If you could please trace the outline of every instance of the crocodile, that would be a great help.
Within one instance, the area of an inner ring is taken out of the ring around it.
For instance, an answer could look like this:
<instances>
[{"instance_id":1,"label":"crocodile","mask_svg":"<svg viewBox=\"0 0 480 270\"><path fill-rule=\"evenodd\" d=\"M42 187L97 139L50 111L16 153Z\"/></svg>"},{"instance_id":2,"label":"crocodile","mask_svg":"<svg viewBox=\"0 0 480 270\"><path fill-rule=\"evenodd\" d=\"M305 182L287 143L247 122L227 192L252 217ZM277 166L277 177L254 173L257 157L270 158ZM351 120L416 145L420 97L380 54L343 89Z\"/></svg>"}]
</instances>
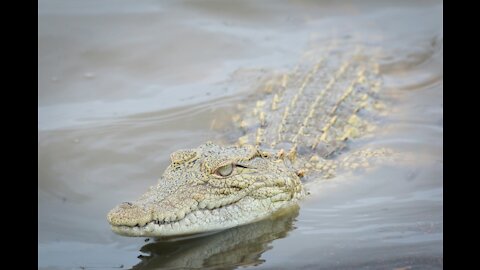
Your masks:
<instances>
[{"instance_id":1,"label":"crocodile","mask_svg":"<svg viewBox=\"0 0 480 270\"><path fill-rule=\"evenodd\" d=\"M297 65L292 70L270 74L260 83L261 87L252 99L239 106L239 114L234 116L232 122L239 134L238 138L228 144L207 142L196 148L174 151L170 157L171 161L156 185L152 186L137 201L120 203L106 215L113 232L125 236L156 237L169 237L195 234L221 230L259 221L271 216L281 210L296 205L308 192L303 185L307 177L330 179L342 171L367 169L373 157L388 153L387 149L349 151L349 145L352 140L372 133L377 128L376 118L385 107L379 97L382 81L377 56L370 50L357 46L349 48L347 44L340 49L334 46L312 49L305 52Z\"/></svg>"}]
</instances>

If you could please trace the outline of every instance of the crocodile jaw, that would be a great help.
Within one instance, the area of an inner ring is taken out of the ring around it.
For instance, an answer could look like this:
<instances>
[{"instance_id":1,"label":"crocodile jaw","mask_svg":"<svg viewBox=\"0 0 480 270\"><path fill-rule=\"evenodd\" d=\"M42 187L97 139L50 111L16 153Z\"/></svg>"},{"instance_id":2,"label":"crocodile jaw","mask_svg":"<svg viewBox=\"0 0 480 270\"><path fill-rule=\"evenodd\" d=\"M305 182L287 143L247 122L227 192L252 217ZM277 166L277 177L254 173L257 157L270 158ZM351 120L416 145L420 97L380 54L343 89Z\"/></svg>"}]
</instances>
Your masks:
<instances>
[{"instance_id":1,"label":"crocodile jaw","mask_svg":"<svg viewBox=\"0 0 480 270\"><path fill-rule=\"evenodd\" d=\"M189 213L182 219L161 224L152 221L143 226L111 225L112 231L120 235L138 237L157 237L180 236L222 230L258 221L268 217L280 210L295 205L302 194L298 194L289 201L272 201L272 198L258 199L250 197L246 197L235 203L214 209L200 209Z\"/></svg>"}]
</instances>

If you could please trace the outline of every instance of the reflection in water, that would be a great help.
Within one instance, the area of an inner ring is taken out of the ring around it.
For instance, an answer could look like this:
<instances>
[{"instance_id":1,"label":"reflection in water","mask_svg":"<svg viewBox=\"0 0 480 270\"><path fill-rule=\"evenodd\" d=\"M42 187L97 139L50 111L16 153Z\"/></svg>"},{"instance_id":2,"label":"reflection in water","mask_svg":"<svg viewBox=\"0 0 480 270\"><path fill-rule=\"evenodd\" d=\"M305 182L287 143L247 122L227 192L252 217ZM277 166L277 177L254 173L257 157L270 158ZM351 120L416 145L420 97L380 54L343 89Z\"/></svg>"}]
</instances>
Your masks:
<instances>
[{"instance_id":1,"label":"reflection in water","mask_svg":"<svg viewBox=\"0 0 480 270\"><path fill-rule=\"evenodd\" d=\"M276 239L283 238L293 229L293 222L298 215L299 211L298 205L290 209L286 210L278 216L248 225L233 228L211 235L206 235L201 237L167 241L169 240L157 240L153 243L150 243L143 246L140 251L149 254L146 256L140 255L141 262L131 269L156 269L213 268L220 267L223 269L233 269L239 266L250 266L259 265L265 261L259 258L264 252L270 248L270 243Z\"/></svg>"}]
</instances>

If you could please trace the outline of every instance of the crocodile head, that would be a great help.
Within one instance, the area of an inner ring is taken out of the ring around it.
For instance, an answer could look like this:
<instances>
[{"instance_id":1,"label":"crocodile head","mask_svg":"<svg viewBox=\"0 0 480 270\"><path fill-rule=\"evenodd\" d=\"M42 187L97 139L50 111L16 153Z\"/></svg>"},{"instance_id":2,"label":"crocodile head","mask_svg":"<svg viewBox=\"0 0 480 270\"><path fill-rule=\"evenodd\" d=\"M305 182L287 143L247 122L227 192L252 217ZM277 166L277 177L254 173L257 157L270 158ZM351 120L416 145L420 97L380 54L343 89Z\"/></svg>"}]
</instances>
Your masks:
<instances>
[{"instance_id":1,"label":"crocodile head","mask_svg":"<svg viewBox=\"0 0 480 270\"><path fill-rule=\"evenodd\" d=\"M107 218L114 232L127 236L142 236L155 237L185 235L225 229L257 221L269 216L281 209L296 203L297 199L303 195L303 190L298 176L279 159L258 150L250 145L240 146L220 146L209 142L194 149L176 151L171 156L171 162L156 186L151 187L147 192L134 202L124 202L109 212Z\"/></svg>"}]
</instances>

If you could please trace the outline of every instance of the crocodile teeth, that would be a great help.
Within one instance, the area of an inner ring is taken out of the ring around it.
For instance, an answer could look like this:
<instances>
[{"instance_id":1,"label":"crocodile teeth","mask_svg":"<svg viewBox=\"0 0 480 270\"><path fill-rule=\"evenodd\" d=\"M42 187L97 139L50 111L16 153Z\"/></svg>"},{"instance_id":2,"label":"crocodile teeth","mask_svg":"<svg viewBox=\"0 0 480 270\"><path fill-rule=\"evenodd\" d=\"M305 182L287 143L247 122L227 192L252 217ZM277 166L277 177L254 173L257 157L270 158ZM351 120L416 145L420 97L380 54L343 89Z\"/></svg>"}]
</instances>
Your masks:
<instances>
[{"instance_id":1,"label":"crocodile teeth","mask_svg":"<svg viewBox=\"0 0 480 270\"><path fill-rule=\"evenodd\" d=\"M194 214L190 215L185 219L188 220L189 223L195 223L197 219L196 215Z\"/></svg>"},{"instance_id":2,"label":"crocodile teeth","mask_svg":"<svg viewBox=\"0 0 480 270\"><path fill-rule=\"evenodd\" d=\"M211 210L215 208L216 208L215 202L210 202L207 204L207 208Z\"/></svg>"},{"instance_id":3,"label":"crocodile teeth","mask_svg":"<svg viewBox=\"0 0 480 270\"><path fill-rule=\"evenodd\" d=\"M154 219L160 221L164 221L164 216L161 214L159 214L155 215L154 213Z\"/></svg>"},{"instance_id":4,"label":"crocodile teeth","mask_svg":"<svg viewBox=\"0 0 480 270\"><path fill-rule=\"evenodd\" d=\"M180 220L184 218L185 216L185 212L181 211L182 212L178 212L177 215L177 219L181 219Z\"/></svg>"},{"instance_id":5,"label":"crocodile teeth","mask_svg":"<svg viewBox=\"0 0 480 270\"><path fill-rule=\"evenodd\" d=\"M172 229L177 230L181 227L180 226L178 222L173 223L171 224L172 228Z\"/></svg>"}]
</instances>

